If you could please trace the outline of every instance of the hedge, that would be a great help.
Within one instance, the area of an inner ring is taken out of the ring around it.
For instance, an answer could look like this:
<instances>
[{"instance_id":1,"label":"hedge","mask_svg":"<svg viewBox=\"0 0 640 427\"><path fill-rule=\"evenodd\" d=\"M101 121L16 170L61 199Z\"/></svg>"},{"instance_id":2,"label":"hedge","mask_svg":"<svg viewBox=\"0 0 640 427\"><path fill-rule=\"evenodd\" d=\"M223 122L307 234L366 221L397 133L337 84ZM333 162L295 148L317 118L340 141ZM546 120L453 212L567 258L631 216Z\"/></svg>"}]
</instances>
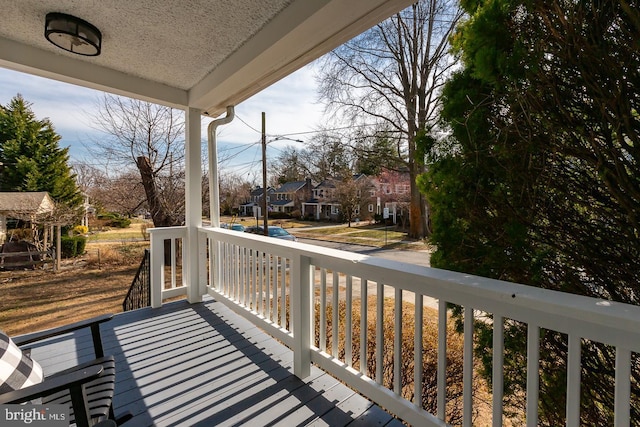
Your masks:
<instances>
[{"instance_id":1,"label":"hedge","mask_svg":"<svg viewBox=\"0 0 640 427\"><path fill-rule=\"evenodd\" d=\"M83 236L75 236L71 237L67 236L61 236L61 254L62 258L74 258L84 253L87 239Z\"/></svg>"}]
</instances>

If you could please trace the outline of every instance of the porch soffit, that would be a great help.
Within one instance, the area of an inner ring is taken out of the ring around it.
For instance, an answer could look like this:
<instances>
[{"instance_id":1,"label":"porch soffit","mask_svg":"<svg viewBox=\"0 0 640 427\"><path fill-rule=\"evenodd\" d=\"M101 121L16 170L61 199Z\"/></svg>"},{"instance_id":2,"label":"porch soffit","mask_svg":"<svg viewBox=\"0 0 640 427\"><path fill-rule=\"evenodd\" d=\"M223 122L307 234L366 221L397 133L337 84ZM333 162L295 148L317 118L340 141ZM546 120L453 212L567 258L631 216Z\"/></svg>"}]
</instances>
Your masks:
<instances>
[{"instance_id":1,"label":"porch soffit","mask_svg":"<svg viewBox=\"0 0 640 427\"><path fill-rule=\"evenodd\" d=\"M0 27L0 66L109 92L182 108L189 107L201 109L213 117L222 113L226 105L237 104L398 11L411 4L411 0L134 0L82 0L0 0L3 17ZM48 12L68 13L92 23L103 33L102 54L96 57L77 56L58 49L44 38L44 18Z\"/></svg>"}]
</instances>

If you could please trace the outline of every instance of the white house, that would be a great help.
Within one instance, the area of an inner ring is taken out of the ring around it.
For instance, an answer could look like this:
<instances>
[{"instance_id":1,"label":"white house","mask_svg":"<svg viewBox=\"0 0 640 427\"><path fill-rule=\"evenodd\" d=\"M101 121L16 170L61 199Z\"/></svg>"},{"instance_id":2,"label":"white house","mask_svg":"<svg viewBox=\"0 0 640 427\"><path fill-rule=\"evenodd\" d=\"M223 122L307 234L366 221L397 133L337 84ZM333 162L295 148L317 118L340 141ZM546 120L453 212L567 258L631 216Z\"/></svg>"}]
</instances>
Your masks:
<instances>
[{"instance_id":1,"label":"white house","mask_svg":"<svg viewBox=\"0 0 640 427\"><path fill-rule=\"evenodd\" d=\"M17 220L34 221L38 216L52 212L54 208L54 202L47 192L0 192L0 244L6 240L7 232L7 221L13 219Z\"/></svg>"}]
</instances>

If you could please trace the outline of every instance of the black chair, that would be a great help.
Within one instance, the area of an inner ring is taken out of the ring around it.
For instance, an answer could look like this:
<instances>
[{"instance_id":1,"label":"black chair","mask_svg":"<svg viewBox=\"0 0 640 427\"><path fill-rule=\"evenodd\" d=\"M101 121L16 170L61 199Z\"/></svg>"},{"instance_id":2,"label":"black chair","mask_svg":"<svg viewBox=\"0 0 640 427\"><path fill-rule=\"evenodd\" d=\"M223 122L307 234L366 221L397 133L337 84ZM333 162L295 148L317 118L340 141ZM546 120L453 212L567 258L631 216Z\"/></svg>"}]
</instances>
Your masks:
<instances>
[{"instance_id":1,"label":"black chair","mask_svg":"<svg viewBox=\"0 0 640 427\"><path fill-rule=\"evenodd\" d=\"M68 405L70 409L70 424L80 427L87 427L95 425L106 420L114 420L118 425L132 417L128 414L116 419L113 412L112 403L115 384L115 361L113 356L105 357L100 332L100 324L111 319L114 315L105 315L57 328L11 338L16 345L20 347L23 352L28 354L30 350L22 347L39 341L85 328L90 328L96 359L44 378L41 383L0 394L0 404L17 404L41 399L43 404L59 404Z\"/></svg>"}]
</instances>

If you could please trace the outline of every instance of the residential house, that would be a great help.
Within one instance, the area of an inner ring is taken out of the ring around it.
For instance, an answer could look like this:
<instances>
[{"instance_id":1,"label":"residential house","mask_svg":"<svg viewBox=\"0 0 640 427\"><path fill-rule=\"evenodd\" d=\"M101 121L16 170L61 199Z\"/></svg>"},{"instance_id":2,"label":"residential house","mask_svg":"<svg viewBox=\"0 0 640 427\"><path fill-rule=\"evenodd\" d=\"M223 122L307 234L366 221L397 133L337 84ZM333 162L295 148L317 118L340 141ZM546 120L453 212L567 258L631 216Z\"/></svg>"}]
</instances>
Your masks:
<instances>
[{"instance_id":1,"label":"residential house","mask_svg":"<svg viewBox=\"0 0 640 427\"><path fill-rule=\"evenodd\" d=\"M54 210L54 201L47 192L0 192L0 243L3 243L7 237L7 233L8 223L20 220L30 223L34 225L38 218L50 213Z\"/></svg>"},{"instance_id":2,"label":"residential house","mask_svg":"<svg viewBox=\"0 0 640 427\"><path fill-rule=\"evenodd\" d=\"M297 181L284 183L279 188L275 189L271 195L269 202L270 211L286 213L292 213L296 211L301 211L303 201L308 200L312 191L312 186L311 179L307 179L304 181Z\"/></svg>"},{"instance_id":3,"label":"residential house","mask_svg":"<svg viewBox=\"0 0 640 427\"><path fill-rule=\"evenodd\" d=\"M395 224L399 223L403 223L408 220L409 208L411 198L410 189L410 179L408 171L394 171L385 169L379 175L371 178L372 185L375 189L376 204L375 209L376 214L382 215L386 212L390 221ZM367 207L370 210L372 206Z\"/></svg>"},{"instance_id":4,"label":"residential house","mask_svg":"<svg viewBox=\"0 0 640 427\"><path fill-rule=\"evenodd\" d=\"M640 350L640 307L377 258L371 254L357 254L219 228L219 199L211 197L211 227L202 226L202 116L215 118L207 127L209 174L213 196L218 190L217 129L233 120L236 105L413 3L409 0L283 0L222 2L214 0L171 1L157 0L82 2L74 1L0 0L3 16L0 32L0 66L181 109L185 112L186 225L151 229L151 308L120 314L103 327L106 352L116 355L117 372L114 397L115 412L133 411L132 426L254 424L309 425L393 425L397 420L358 394L362 394L411 425L444 427L448 408L459 407L465 427L473 425L475 409L486 400L492 401L489 424L504 425L504 322L519 322L527 327L526 348L511 357L509 363L523 361L527 386L518 392L525 400L526 424L537 426L541 370L553 369L565 375L566 425L580 426L583 367L581 354L592 351L587 341L603 343L616 351L613 372L597 373L613 397L611 425L630 426L631 389L636 393L637 354ZM65 12L98 25L105 38L90 51L97 36L80 45L90 56L73 54L80 36L61 33L56 46L44 38L45 15L50 12ZM474 327L483 318L493 330L491 387L479 397L474 388ZM453 402L449 396L447 330L451 329L448 307L454 305L463 311L463 348L456 348L455 356L464 358L463 383L453 385L463 396ZM91 334L74 334L66 341L53 340L45 361L74 361L85 355ZM567 337L567 357L555 367L540 363L540 337L543 332ZM375 328L367 328L361 315L360 347L353 346L355 305L370 301ZM431 370L435 405L424 407L423 385L427 379L421 369L424 354L435 355L438 365ZM423 319L437 309L433 327L417 322L411 331L402 328L405 316ZM422 348L425 333L439 334L437 349ZM387 298L394 298L393 321L383 324ZM165 247L183 253L179 266L175 256L165 265ZM330 339L327 331L344 325L344 337ZM413 347L406 351L399 344L403 336L410 336ZM385 383L382 370L393 372L393 384ZM346 306L327 317L328 307ZM405 301L413 301L413 308L406 314ZM411 377L413 386L402 383L402 377ZM375 373L366 369L370 361L376 366ZM341 388L345 383L358 393ZM385 348L394 353L387 360ZM375 354L365 352L374 345Z\"/></svg>"},{"instance_id":5,"label":"residential house","mask_svg":"<svg viewBox=\"0 0 640 427\"><path fill-rule=\"evenodd\" d=\"M262 216L264 189L259 186L250 192L249 196L249 200L239 206L239 210L240 216L260 217ZM267 187L267 204L273 199L274 189L271 187Z\"/></svg>"},{"instance_id":6,"label":"residential house","mask_svg":"<svg viewBox=\"0 0 640 427\"><path fill-rule=\"evenodd\" d=\"M314 187L312 193L312 197L302 204L302 216L312 218L317 220L340 221L343 216L342 211L344 202L341 198L341 194L344 189L340 180L333 178L329 178L324 180ZM375 193L373 184L369 178L363 174L357 174L352 177L354 185L352 190L356 192L357 205L353 207L355 215L362 219L373 218L374 212L373 208L375 201Z\"/></svg>"},{"instance_id":7,"label":"residential house","mask_svg":"<svg viewBox=\"0 0 640 427\"><path fill-rule=\"evenodd\" d=\"M339 205L335 197L336 189L335 181L332 179L325 179L314 187L312 191L312 198L302 203L302 216L306 218L312 218L316 220L337 220L339 213Z\"/></svg>"}]
</instances>

